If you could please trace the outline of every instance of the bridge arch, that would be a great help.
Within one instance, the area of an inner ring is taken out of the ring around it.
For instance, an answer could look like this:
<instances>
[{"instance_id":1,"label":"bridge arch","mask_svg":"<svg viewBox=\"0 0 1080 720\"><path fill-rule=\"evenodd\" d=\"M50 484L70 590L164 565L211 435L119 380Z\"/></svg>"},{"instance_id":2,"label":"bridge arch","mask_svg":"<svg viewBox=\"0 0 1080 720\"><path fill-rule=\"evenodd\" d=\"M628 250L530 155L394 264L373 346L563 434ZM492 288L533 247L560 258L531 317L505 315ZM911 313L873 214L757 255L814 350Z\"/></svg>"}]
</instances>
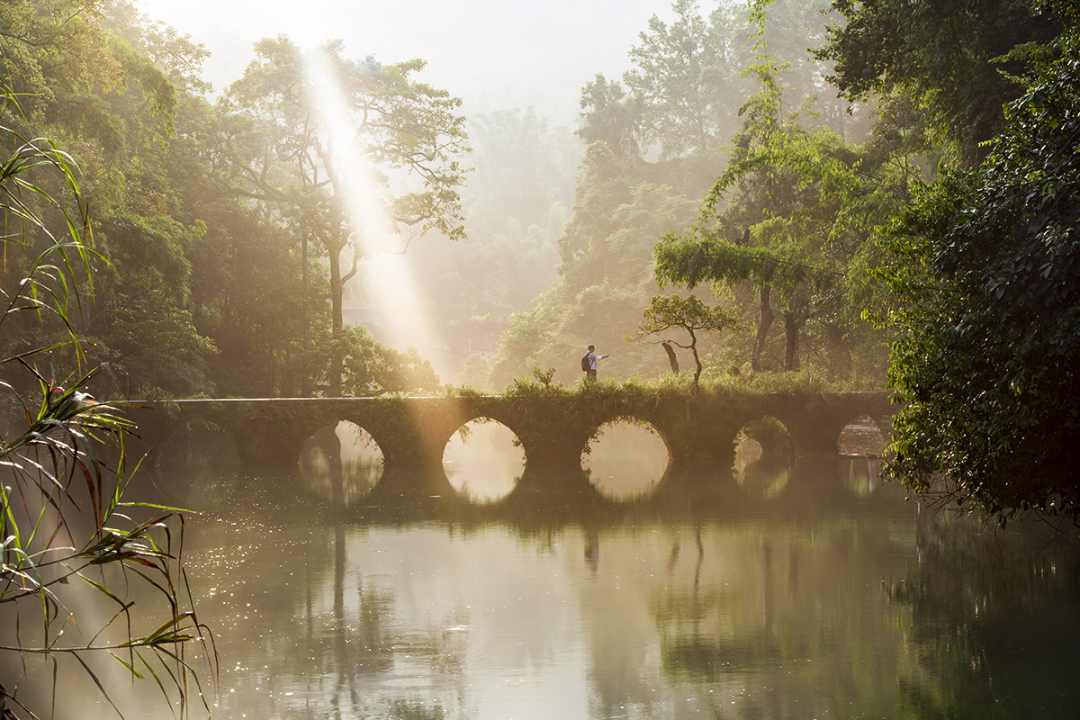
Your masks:
<instances>
[{"instance_id":1,"label":"bridge arch","mask_svg":"<svg viewBox=\"0 0 1080 720\"><path fill-rule=\"evenodd\" d=\"M776 499L785 493L796 458L795 448L790 430L781 420L773 415L765 415L749 422L740 429L732 471L735 482L745 494L767 500Z\"/></svg>"},{"instance_id":2,"label":"bridge arch","mask_svg":"<svg viewBox=\"0 0 1080 720\"><path fill-rule=\"evenodd\" d=\"M384 459L384 464L390 465L395 449L396 428L394 422L388 422L372 413L351 411L353 412L340 412L329 416L332 424L347 422L359 428L368 435L378 448Z\"/></svg>"},{"instance_id":3,"label":"bridge arch","mask_svg":"<svg viewBox=\"0 0 1080 720\"><path fill-rule=\"evenodd\" d=\"M843 428L838 438L837 447L838 455L849 456L879 458L885 455L888 442L887 434L890 426L884 425L875 418L865 413L852 418Z\"/></svg>"},{"instance_id":4,"label":"bridge arch","mask_svg":"<svg viewBox=\"0 0 1080 720\"><path fill-rule=\"evenodd\" d=\"M444 445L443 456L443 469L448 481L459 495L474 503L485 504L502 500L514 490L524 472L525 462L524 449L514 431L506 425L490 417L480 416L464 423L452 434ZM469 452L465 452L465 446L471 442L476 443Z\"/></svg>"},{"instance_id":5,"label":"bridge arch","mask_svg":"<svg viewBox=\"0 0 1080 720\"><path fill-rule=\"evenodd\" d=\"M523 450L527 464L531 445L525 440L529 435L527 426L519 416L511 412L505 412L500 408L486 407L484 408L471 408L456 415L449 432L445 438L438 437L433 438L433 442L441 442L441 447L445 448L447 443L464 427L472 423L494 422L508 429L514 436Z\"/></svg>"},{"instance_id":6,"label":"bridge arch","mask_svg":"<svg viewBox=\"0 0 1080 720\"><path fill-rule=\"evenodd\" d=\"M347 507L361 502L374 491L385 475L385 459L381 448L369 432L352 421L344 420L321 425L304 443L299 461L303 486L306 491L338 507Z\"/></svg>"},{"instance_id":7,"label":"bridge arch","mask_svg":"<svg viewBox=\"0 0 1080 720\"><path fill-rule=\"evenodd\" d=\"M641 411L631 412L608 411L599 413L589 420L592 426L588 435L584 440L580 449L579 457L588 450L597 437L602 434L605 427L623 423L642 426L647 428L654 432L661 440L669 457L673 454L671 441L668 436L673 431L669 426L666 430L662 427L663 423L656 415Z\"/></svg>"}]
</instances>

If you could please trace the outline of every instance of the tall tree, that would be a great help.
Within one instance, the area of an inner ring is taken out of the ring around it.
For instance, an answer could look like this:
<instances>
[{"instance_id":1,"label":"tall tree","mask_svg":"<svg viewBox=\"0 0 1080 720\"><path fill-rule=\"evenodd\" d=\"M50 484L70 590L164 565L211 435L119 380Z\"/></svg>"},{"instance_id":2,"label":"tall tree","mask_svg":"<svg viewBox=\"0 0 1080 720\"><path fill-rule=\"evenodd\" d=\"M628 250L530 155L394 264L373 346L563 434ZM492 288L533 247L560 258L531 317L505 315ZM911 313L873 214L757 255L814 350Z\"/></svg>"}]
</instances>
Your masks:
<instances>
[{"instance_id":1,"label":"tall tree","mask_svg":"<svg viewBox=\"0 0 1080 720\"><path fill-rule=\"evenodd\" d=\"M573 348L591 341L609 348L630 334L657 289L650 255L660 236L689 227L694 209L726 164L724 148L739 125L739 110L754 91L754 81L740 72L758 53L748 37L752 22L733 6L724 5L705 18L690 0L680 0L673 5L673 21L653 18L630 53L632 68L618 82L599 75L582 89L580 136L586 145L571 216L559 241L560 280L531 313L513 318L493 367L495 381L503 382L534 367L568 366L565 358L574 356ZM798 50L795 64L799 87L790 92L798 104L812 104L821 76L805 59L807 38L815 43L822 34L818 15L804 12L808 3L783 2L780 22L763 30L777 45ZM655 374L668 366L657 353L645 354L631 346L613 355L608 369L617 374ZM809 24L811 17L819 21L816 29ZM763 15L759 27L768 25Z\"/></svg>"},{"instance_id":2,"label":"tall tree","mask_svg":"<svg viewBox=\"0 0 1080 720\"><path fill-rule=\"evenodd\" d=\"M17 107L17 112L8 115L8 119L39 124L55 111L57 99L78 94L85 98L94 88L110 89L120 80L123 70L111 47L110 35L101 22L108 4L105 0L35 0L22 2L7 2L0 4L0 76L3 80L5 94L0 100L0 105L7 111ZM84 119L93 123L97 106L90 102L84 108Z\"/></svg>"},{"instance_id":3,"label":"tall tree","mask_svg":"<svg viewBox=\"0 0 1080 720\"><path fill-rule=\"evenodd\" d=\"M654 15L649 22L649 31L639 34L640 44L629 51L634 67L624 75L624 81L635 99L641 117L639 134L642 146L658 145L661 159L680 157L695 151L712 150L724 142L734 129L733 97L745 91L739 81L737 53L738 45L734 13L726 7L718 9L713 23L701 16L694 0L676 0L672 8L677 18L669 25ZM717 20L724 21L722 27L717 27Z\"/></svg>"},{"instance_id":4,"label":"tall tree","mask_svg":"<svg viewBox=\"0 0 1080 720\"><path fill-rule=\"evenodd\" d=\"M40 0L36 2L7 3L0 10L0 66L6 86L19 93L2 101L12 125L30 136L48 134L78 162L80 189L95 213L95 248L111 262L96 267L96 281L102 288L81 318L87 359L107 369L95 379L98 391L121 392L147 384L183 394L209 390L201 364L214 347L196 332L186 307L191 269L185 254L205 229L194 217L179 221L169 216L177 207L169 201L181 194L171 180L166 159L175 130L173 119L182 92L146 52L144 29L126 14L127 4L90 1ZM196 72L200 57L198 47L174 35L171 43L195 61L189 72ZM32 232L27 238L32 248L46 240ZM68 371L67 359L60 355L54 360ZM62 336L67 329L46 327Z\"/></svg>"},{"instance_id":5,"label":"tall tree","mask_svg":"<svg viewBox=\"0 0 1080 720\"><path fill-rule=\"evenodd\" d=\"M892 264L884 275L903 302L890 316L898 335L889 381L906 403L895 421L894 456L887 470L918 491L940 491L950 502L982 509L1005 520L1021 509L1074 516L1080 514L1080 480L1076 470L1080 439L1080 309L1080 29L1080 15L1074 11L1068 32L1047 47L1025 94L1007 108L1008 128L994 140L988 159L978 171L950 173L922 195L897 226L891 238Z\"/></svg>"},{"instance_id":6,"label":"tall tree","mask_svg":"<svg viewBox=\"0 0 1080 720\"><path fill-rule=\"evenodd\" d=\"M923 173L914 157L927 151L916 128L921 117L898 99L883 109L878 127L867 144L858 148L825 127L806 128L800 115L786 107L775 61L768 60L750 68L758 75L762 90L743 107L744 129L736 136L729 167L717 180L705 200L698 222L688 232L668 234L656 249L656 275L661 282L691 287L711 281L735 287L736 297L749 304L748 282L755 290L757 322L750 360L754 370L766 367L763 358L774 321L781 318L784 328L784 370L799 370L802 338L813 330L828 355L827 372L834 375L855 370L852 357L856 344L872 342L873 330L860 316L863 310L878 311L887 299L867 282L867 270L882 262L874 240L877 230L909 197L909 188L922 182ZM865 368L883 368L882 353L867 347Z\"/></svg>"},{"instance_id":7,"label":"tall tree","mask_svg":"<svg viewBox=\"0 0 1080 720\"><path fill-rule=\"evenodd\" d=\"M838 208L830 195L846 192L855 181L850 165L852 154L838 137L823 129L811 133L783 113L781 90L773 63L756 66L763 89L743 107L744 129L736 138L731 164L707 196L699 222L687 233L668 234L656 249L658 281L695 286L703 282L720 282L733 285L749 279L758 290L759 302L757 331L751 361L753 369L761 369L764 344L774 318L774 301L780 301L785 330L785 371L799 369L799 336L807 321L836 295L837 284L828 239L829 229ZM723 214L719 212L727 193L735 194Z\"/></svg>"},{"instance_id":8,"label":"tall tree","mask_svg":"<svg viewBox=\"0 0 1080 720\"><path fill-rule=\"evenodd\" d=\"M456 157L467 149L463 118L456 114L460 100L411 77L426 65L420 59L387 66L370 57L358 62L345 57L343 43L334 41L307 53L284 37L257 42L256 58L227 94L224 107L247 119L247 126L238 128L231 153L233 191L272 205L302 239L313 238L324 248L329 264L332 333L342 332L342 288L355 275L361 256L387 250L389 240L405 230L411 239L433 231L454 240L464 236L458 190L465 173ZM346 248L352 252L351 268L342 268ZM331 375L331 386L340 388L340 379Z\"/></svg>"}]
</instances>

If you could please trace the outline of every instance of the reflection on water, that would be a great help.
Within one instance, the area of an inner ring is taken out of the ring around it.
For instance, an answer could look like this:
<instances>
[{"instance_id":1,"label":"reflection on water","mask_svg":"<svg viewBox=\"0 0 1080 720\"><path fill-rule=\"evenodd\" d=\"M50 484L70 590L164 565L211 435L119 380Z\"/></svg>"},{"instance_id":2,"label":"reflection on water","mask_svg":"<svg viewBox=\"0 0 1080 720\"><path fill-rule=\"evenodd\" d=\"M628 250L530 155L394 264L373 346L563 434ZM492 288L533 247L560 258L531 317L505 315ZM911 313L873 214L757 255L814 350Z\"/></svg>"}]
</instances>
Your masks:
<instances>
[{"instance_id":1,"label":"reflection on water","mask_svg":"<svg viewBox=\"0 0 1080 720\"><path fill-rule=\"evenodd\" d=\"M304 481L303 487L309 492L340 507L350 507L369 495L379 481L383 471L383 455L377 444L368 432L352 422L342 421L335 425L327 426L316 432L304 445L301 454L301 473Z\"/></svg>"},{"instance_id":2,"label":"reflection on water","mask_svg":"<svg viewBox=\"0 0 1080 720\"><path fill-rule=\"evenodd\" d=\"M850 466L836 460L791 465L785 492L768 498L713 470L685 471L669 486L670 472L653 495L628 502L596 504L569 493L540 507L526 502L481 505L425 496L394 506L359 505L347 513L328 514L329 502L295 494L295 471L249 473L232 486L233 500L190 520L185 553L201 619L214 629L222 671L212 703L214 718L548 720L727 718L765 720L828 718L1071 718L1080 699L1075 677L1080 665L1080 579L1075 560L1052 543L1035 543L1041 552L1005 536L986 541L972 524L930 521L891 484L860 494L849 489ZM85 678L74 674L58 700L60 718L114 717L104 703L93 713L80 698L97 696ZM159 698L143 682L139 702L123 700L123 680L108 687L134 718L164 717Z\"/></svg>"},{"instance_id":3,"label":"reflection on water","mask_svg":"<svg viewBox=\"0 0 1080 720\"><path fill-rule=\"evenodd\" d=\"M523 450L517 442L517 437L509 428L497 422L480 420L468 423L451 438L444 451L443 464L447 477L454 488L465 497L474 502L483 503L505 498L514 488L521 475L525 459Z\"/></svg>"},{"instance_id":4,"label":"reflection on water","mask_svg":"<svg viewBox=\"0 0 1080 720\"><path fill-rule=\"evenodd\" d=\"M594 487L605 497L613 499L627 499L646 495L661 480L669 464L668 450L663 440L651 425L622 422L615 422L602 426L590 445L588 453L583 454L582 466Z\"/></svg>"},{"instance_id":5,"label":"reflection on water","mask_svg":"<svg viewBox=\"0 0 1080 720\"><path fill-rule=\"evenodd\" d=\"M157 453L151 453L150 462L145 465L143 472L153 478L164 499L171 505L186 508L215 508L227 500L234 491L240 468L239 456L233 443L224 432L197 425L175 434Z\"/></svg>"},{"instance_id":6,"label":"reflection on water","mask_svg":"<svg viewBox=\"0 0 1080 720\"><path fill-rule=\"evenodd\" d=\"M780 496L788 486L791 467L794 461L793 449L788 431L777 419L768 416L760 421L744 427L736 436L735 455L732 473L736 483L750 495L768 500Z\"/></svg>"},{"instance_id":7,"label":"reflection on water","mask_svg":"<svg viewBox=\"0 0 1080 720\"><path fill-rule=\"evenodd\" d=\"M880 461L871 457L845 457L840 459L838 466L839 477L847 489L858 497L869 497L878 489L881 483L880 474Z\"/></svg>"}]
</instances>

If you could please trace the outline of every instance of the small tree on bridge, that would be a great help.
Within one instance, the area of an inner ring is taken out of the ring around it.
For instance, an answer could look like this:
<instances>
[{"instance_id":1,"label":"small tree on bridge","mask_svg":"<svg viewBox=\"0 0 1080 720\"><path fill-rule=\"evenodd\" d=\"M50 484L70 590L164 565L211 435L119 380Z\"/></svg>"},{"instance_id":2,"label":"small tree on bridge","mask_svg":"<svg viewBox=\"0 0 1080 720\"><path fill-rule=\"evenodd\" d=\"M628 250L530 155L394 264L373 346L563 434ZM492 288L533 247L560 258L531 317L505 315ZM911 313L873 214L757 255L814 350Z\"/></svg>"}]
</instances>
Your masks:
<instances>
[{"instance_id":1,"label":"small tree on bridge","mask_svg":"<svg viewBox=\"0 0 1080 720\"><path fill-rule=\"evenodd\" d=\"M697 350L698 332L719 332L726 328L734 328L737 323L733 313L721 307L709 307L696 296L682 297L673 294L669 296L654 296L643 314L643 321L635 338L642 341L662 344L672 360L672 371L679 372L671 345L691 350L695 364L694 384L696 389L703 368ZM690 339L688 345L667 338L665 334L671 329L681 329L686 331Z\"/></svg>"}]
</instances>

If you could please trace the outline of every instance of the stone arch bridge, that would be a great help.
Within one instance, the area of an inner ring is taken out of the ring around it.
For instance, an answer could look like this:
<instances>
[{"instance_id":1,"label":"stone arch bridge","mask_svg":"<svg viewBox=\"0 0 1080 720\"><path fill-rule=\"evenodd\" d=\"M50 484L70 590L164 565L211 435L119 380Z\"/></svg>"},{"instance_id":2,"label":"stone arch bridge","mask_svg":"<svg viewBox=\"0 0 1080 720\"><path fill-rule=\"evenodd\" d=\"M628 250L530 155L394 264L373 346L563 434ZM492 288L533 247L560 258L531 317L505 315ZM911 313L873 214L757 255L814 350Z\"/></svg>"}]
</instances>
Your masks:
<instances>
[{"instance_id":1,"label":"stone arch bridge","mask_svg":"<svg viewBox=\"0 0 1080 720\"><path fill-rule=\"evenodd\" d=\"M491 396L471 395L425 398L312 398L187 400L144 404L130 411L143 441L159 445L179 430L200 424L218 428L234 441L242 464L249 467L298 463L304 442L321 428L342 421L352 422L369 432L382 451L387 468L441 469L444 449L451 436L469 421L487 419L506 425L521 442L529 469L579 469L583 452L602 425L619 419L650 423L665 442L673 466L701 462L732 462L736 436L742 427L770 415L787 427L795 455L835 455L843 428L860 416L870 416L886 433L896 409L887 393L815 393L798 391L766 394L724 391L699 393L599 387L595 390L571 391L545 387L529 393Z\"/></svg>"}]
</instances>

